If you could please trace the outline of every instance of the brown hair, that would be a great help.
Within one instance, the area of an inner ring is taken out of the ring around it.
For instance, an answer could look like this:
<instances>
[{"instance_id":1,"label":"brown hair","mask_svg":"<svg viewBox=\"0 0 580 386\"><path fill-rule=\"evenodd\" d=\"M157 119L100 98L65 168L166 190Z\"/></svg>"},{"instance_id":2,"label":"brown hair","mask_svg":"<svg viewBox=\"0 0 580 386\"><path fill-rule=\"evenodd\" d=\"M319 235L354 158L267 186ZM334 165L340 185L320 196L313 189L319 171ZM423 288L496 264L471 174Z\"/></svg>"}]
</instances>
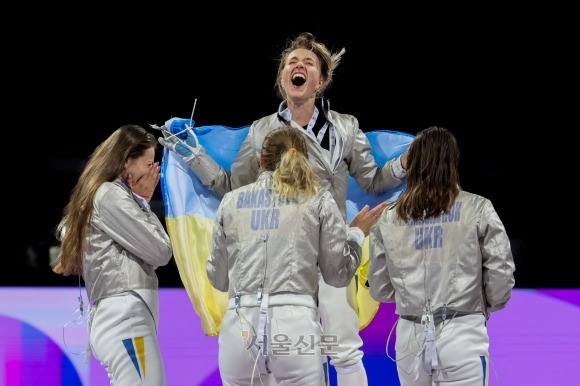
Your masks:
<instances>
[{"instance_id":1,"label":"brown hair","mask_svg":"<svg viewBox=\"0 0 580 386\"><path fill-rule=\"evenodd\" d=\"M419 132L411 144L408 152L407 165L407 186L399 199L394 202L398 217L405 221L410 220L418 220L440 215L448 212L460 192L458 165L460 153L456 139L451 132L444 128L432 126Z\"/></svg>"},{"instance_id":2,"label":"brown hair","mask_svg":"<svg viewBox=\"0 0 580 386\"><path fill-rule=\"evenodd\" d=\"M157 141L155 136L140 126L132 124L127 124L119 128L97 147L87 161L79 178L71 194L69 202L63 211L63 217L55 232L56 237L61 243L59 254L53 272L65 275L82 275L82 249L85 238L93 213L93 201L99 187L105 182L110 182L116 179L123 171L127 160L131 158L139 158L150 148L157 148Z\"/></svg>"}]
</instances>

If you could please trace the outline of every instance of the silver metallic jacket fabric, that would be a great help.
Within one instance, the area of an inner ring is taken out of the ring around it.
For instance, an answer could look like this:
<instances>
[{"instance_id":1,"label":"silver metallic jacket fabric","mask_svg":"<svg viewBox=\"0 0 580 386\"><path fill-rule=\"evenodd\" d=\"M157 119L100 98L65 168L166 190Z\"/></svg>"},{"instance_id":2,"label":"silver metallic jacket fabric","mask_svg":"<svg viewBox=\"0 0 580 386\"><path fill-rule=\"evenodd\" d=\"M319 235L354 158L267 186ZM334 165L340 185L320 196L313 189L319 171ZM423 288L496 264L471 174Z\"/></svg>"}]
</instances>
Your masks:
<instances>
[{"instance_id":1,"label":"silver metallic jacket fabric","mask_svg":"<svg viewBox=\"0 0 580 386\"><path fill-rule=\"evenodd\" d=\"M271 190L272 172L263 171L256 182L227 193L222 200L216 214L212 236L211 255L206 266L209 281L217 289L224 292L228 291L231 299L238 291L242 295L257 294L262 284L264 294L289 293L310 295L317 301L319 279L317 265L326 283L336 287L343 287L349 284L360 264L361 248L355 240L347 236L348 228L329 192L323 189L303 203L290 202L275 198Z\"/></svg>"},{"instance_id":2,"label":"silver metallic jacket fabric","mask_svg":"<svg viewBox=\"0 0 580 386\"><path fill-rule=\"evenodd\" d=\"M386 210L379 221L370 231L370 262L369 273L370 294L376 300L382 302L396 302L396 313L400 315L421 316L427 308L434 313L442 310L444 303L448 309L463 312L492 312L504 308L511 296L515 282L514 275L515 267L509 240L504 226L489 199L463 191L459 195L450 212L439 217L406 223L399 220L394 209Z\"/></svg>"},{"instance_id":3,"label":"silver metallic jacket fabric","mask_svg":"<svg viewBox=\"0 0 580 386\"><path fill-rule=\"evenodd\" d=\"M94 203L94 213L83 249L83 276L89 301L93 302L102 298L135 289L158 289L158 281L155 271L156 267L166 265L172 256L172 249L170 240L156 214L150 210L148 203L142 198L136 195L121 181L117 179L113 182L105 182L98 188Z\"/></svg>"},{"instance_id":4,"label":"silver metallic jacket fabric","mask_svg":"<svg viewBox=\"0 0 580 386\"><path fill-rule=\"evenodd\" d=\"M271 131L283 125L291 125L303 131L307 141L309 161L322 186L329 191L334 198L345 220L346 220L346 200L349 174L353 177L364 192L368 194L380 194L401 184L402 180L394 175L391 166L392 159L379 168L371 153L371 146L365 134L359 127L358 120L352 115L338 113L327 108L328 103L323 100L319 106L330 124L334 126L336 135L336 146L330 162L323 150L314 139L307 134L305 130L292 121L288 110L284 110L285 102L280 105L281 111L254 121L231 167L231 174L221 167L203 151L187 163L200 179L203 184L220 196L235 188L254 182L260 171L259 160L263 139Z\"/></svg>"}]
</instances>

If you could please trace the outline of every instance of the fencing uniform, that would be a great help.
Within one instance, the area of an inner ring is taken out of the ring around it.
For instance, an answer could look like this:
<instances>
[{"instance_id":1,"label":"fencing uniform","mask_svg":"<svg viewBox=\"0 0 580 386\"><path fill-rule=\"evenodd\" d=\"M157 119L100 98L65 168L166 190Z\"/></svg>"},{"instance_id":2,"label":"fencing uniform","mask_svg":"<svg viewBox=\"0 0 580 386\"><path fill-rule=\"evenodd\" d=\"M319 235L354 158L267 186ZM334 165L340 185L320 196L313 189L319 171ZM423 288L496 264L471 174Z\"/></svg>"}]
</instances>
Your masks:
<instances>
[{"instance_id":1,"label":"fencing uniform","mask_svg":"<svg viewBox=\"0 0 580 386\"><path fill-rule=\"evenodd\" d=\"M379 221L370 231L370 255L369 278L371 296L379 302L396 302L396 313L400 316L397 326L396 356L398 373L402 385L430 385L434 382L464 385L487 385L489 339L486 327L486 316L505 307L512 294L515 267L509 240L504 227L490 200L462 190L448 214L422 220L404 222L399 219L394 209L385 210Z\"/></svg>"},{"instance_id":2,"label":"fencing uniform","mask_svg":"<svg viewBox=\"0 0 580 386\"><path fill-rule=\"evenodd\" d=\"M363 131L359 129L358 121L354 116L330 110L328 99L317 99L315 113L306 128L301 127L292 120L291 112L284 101L280 104L278 112L254 121L231 167L231 174L220 166L202 150L187 163L205 186L222 196L230 190L256 181L260 169L259 160L263 139L271 131L283 125L293 126L301 130L306 137L309 161L322 186L329 191L335 200L345 221L347 221L346 204L349 176L353 177L364 192L368 194L380 194L401 184L405 175L401 167L399 158L389 161L379 168L371 153L371 146ZM363 353L360 349L363 343L359 335L360 325L355 301L356 293L356 285L354 281L345 287L335 288L320 280L319 310L324 332L332 335L339 336L342 343L339 350L331 353L331 363L337 371L339 383L342 375L358 372L362 372L359 381L344 381L345 386L367 385L362 361ZM323 128L329 137L329 148L325 149L320 144L322 138L312 132L312 128L316 122L324 122Z\"/></svg>"},{"instance_id":3,"label":"fencing uniform","mask_svg":"<svg viewBox=\"0 0 580 386\"><path fill-rule=\"evenodd\" d=\"M83 249L83 276L90 305L89 342L93 354L106 369L113 385L165 385L165 371L157 339L158 314L158 281L155 271L157 267L166 265L173 254L170 240L157 216L142 197L135 195L120 179L113 182L104 182L97 191L94 202L94 212Z\"/></svg>"},{"instance_id":4,"label":"fencing uniform","mask_svg":"<svg viewBox=\"0 0 580 386\"><path fill-rule=\"evenodd\" d=\"M320 342L328 340L321 331L317 313L319 272L329 285L340 287L350 283L360 263L364 234L359 228L348 228L335 202L329 192L323 189L302 203L278 199L272 192L272 172L264 171L257 181L225 194L217 211L212 235L211 254L207 264L208 279L217 290L228 292L230 299L219 336L219 359L220 371L224 385L259 384L258 376L266 384L270 372L278 385L323 385L325 380L321 357L341 344L341 340L325 348Z\"/></svg>"},{"instance_id":5,"label":"fencing uniform","mask_svg":"<svg viewBox=\"0 0 580 386\"><path fill-rule=\"evenodd\" d=\"M91 307L91 324L89 337L92 353L106 369L112 385L165 385L165 371L157 337L158 316L157 295L153 290L141 290L134 293L128 292L102 299Z\"/></svg>"}]
</instances>

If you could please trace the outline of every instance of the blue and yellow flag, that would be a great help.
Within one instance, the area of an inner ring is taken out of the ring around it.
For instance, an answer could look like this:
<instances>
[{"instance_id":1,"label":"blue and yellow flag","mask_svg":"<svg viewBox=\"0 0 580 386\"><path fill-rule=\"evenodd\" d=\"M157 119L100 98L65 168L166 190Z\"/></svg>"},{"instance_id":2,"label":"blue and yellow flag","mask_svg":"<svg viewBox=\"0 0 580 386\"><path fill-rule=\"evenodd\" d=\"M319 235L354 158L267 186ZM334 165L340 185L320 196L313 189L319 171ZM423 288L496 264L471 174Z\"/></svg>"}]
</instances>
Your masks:
<instances>
[{"instance_id":1,"label":"blue and yellow flag","mask_svg":"<svg viewBox=\"0 0 580 386\"><path fill-rule=\"evenodd\" d=\"M161 187L164 205L167 230L172 242L174 256L183 285L187 292L195 311L200 317L203 330L208 337L219 334L222 319L227 306L228 294L214 289L207 278L206 263L210 253L211 235L216 212L221 198L203 186L197 177L184 161L176 153L164 148L161 175ZM218 164L228 170L249 130L250 125L237 128L222 126L205 126L192 128L198 138L199 142ZM372 153L379 165L403 153L411 143L413 136L405 133L385 130L366 132L372 147ZM366 273L368 269L368 237L363 247L363 259L357 274L358 283L357 292L358 312L362 329L368 325L378 310L379 303L372 299L366 286ZM377 196L366 195L351 176L347 198L347 214L349 222L364 205L368 204L372 207L383 201L392 201L398 197L405 188L405 184Z\"/></svg>"}]
</instances>

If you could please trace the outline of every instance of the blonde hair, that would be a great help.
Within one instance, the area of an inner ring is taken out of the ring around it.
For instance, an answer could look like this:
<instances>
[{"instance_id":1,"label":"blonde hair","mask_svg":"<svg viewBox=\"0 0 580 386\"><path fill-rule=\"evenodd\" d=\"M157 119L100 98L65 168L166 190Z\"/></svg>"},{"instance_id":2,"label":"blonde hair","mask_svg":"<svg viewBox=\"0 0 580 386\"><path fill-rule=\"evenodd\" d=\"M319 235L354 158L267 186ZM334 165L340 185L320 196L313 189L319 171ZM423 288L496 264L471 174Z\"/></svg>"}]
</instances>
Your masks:
<instances>
[{"instance_id":1,"label":"blonde hair","mask_svg":"<svg viewBox=\"0 0 580 386\"><path fill-rule=\"evenodd\" d=\"M282 126L270 132L264 139L262 146L261 154L264 165L264 169L273 171L273 184L272 188L277 195L284 197L288 200L293 200L298 199L301 203L311 196L317 193L319 186L317 178L308 161L308 153L306 143L303 135L299 130L289 126Z\"/></svg>"},{"instance_id":2,"label":"blonde hair","mask_svg":"<svg viewBox=\"0 0 580 386\"><path fill-rule=\"evenodd\" d=\"M287 96L285 91L279 81L282 75L288 56L294 51L298 49L305 49L310 51L316 55L320 64L320 71L321 77L324 81L323 86L317 90L317 95L322 97L324 90L331 86L334 71L339 64L342 56L346 51L344 47L337 53L333 53L323 44L317 41L314 35L309 32L304 32L293 40L288 40L286 46L279 59L278 64L278 70L276 78L275 87L276 93L281 99L285 100Z\"/></svg>"}]
</instances>

